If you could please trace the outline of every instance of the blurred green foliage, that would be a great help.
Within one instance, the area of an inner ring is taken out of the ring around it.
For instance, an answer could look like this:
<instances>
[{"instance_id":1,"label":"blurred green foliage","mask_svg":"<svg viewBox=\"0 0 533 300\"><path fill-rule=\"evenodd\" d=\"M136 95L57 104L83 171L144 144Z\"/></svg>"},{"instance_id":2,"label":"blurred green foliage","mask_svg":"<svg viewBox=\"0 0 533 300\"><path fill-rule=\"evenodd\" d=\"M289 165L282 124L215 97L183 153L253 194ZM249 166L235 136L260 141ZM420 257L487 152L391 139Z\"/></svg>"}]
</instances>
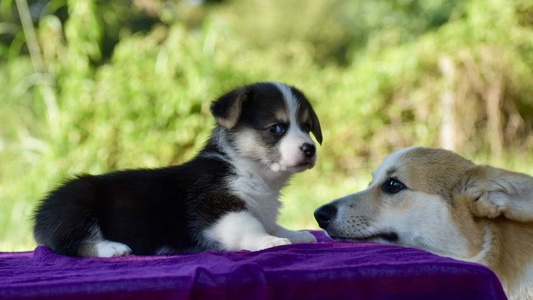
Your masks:
<instances>
[{"instance_id":1,"label":"blurred green foliage","mask_svg":"<svg viewBox=\"0 0 533 300\"><path fill-rule=\"evenodd\" d=\"M204 143L213 125L208 109L210 101L235 86L263 80L276 80L295 85L304 91L313 103L322 122L325 139L316 169L298 175L284 193L286 202L280 221L291 228L316 228L311 213L320 204L363 187L370 181L370 172L389 151L411 145L446 146L480 163L492 163L524 172L533 173L533 2L529 0L344 1L340 0L205 1L123 0L2 0L0 8L0 82L3 89L0 98L0 250L20 250L34 247L30 232L32 209L36 202L61 181L76 173L100 173L115 169L163 166L180 163L192 157Z\"/></svg>"}]
</instances>

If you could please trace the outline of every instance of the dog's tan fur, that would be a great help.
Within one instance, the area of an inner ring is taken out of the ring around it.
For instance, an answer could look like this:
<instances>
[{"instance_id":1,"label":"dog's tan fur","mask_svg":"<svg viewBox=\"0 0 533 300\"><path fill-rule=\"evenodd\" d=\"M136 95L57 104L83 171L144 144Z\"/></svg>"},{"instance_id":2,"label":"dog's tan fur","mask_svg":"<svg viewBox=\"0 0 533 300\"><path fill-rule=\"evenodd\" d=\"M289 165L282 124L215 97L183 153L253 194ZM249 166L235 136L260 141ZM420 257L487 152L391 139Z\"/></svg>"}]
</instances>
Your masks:
<instances>
[{"instance_id":1,"label":"dog's tan fur","mask_svg":"<svg viewBox=\"0 0 533 300\"><path fill-rule=\"evenodd\" d=\"M440 149L412 147L397 152L388 157L376 171L371 185L364 191L341 198L329 204L335 206L338 210L325 229L333 238L355 241L366 240L391 243L424 249L442 255L483 264L493 269L500 279L509 297L515 299L533 299L533 177L489 166L476 165L452 152ZM383 183L392 177L405 185L406 189L393 194L387 194L382 188ZM388 238L382 233L397 233L397 240Z\"/></svg>"}]
</instances>

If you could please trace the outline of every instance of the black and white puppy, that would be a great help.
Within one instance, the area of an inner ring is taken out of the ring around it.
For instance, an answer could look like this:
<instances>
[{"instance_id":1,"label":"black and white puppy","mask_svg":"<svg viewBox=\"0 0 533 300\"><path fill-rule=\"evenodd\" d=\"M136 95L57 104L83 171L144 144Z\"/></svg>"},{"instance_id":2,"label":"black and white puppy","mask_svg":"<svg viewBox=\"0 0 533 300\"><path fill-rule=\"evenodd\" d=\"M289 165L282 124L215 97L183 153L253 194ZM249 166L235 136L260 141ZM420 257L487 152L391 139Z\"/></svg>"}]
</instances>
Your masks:
<instances>
[{"instance_id":1,"label":"black and white puppy","mask_svg":"<svg viewBox=\"0 0 533 300\"><path fill-rule=\"evenodd\" d=\"M47 246L56 252L65 255L89 257L105 257L122 256L132 253L141 255L164 254L210 250L258 250L279 245L317 241L309 232L288 230L277 224L280 190L285 186L292 174L312 168L316 161L316 147L310 136L311 131L318 142L322 142L321 128L315 112L302 92L295 88L278 82L263 82L237 88L214 101L210 107L217 123L206 145L194 159L182 165L158 169L146 169L119 171L97 176L81 175L51 192L36 208L35 215L34 237L39 244Z\"/></svg>"}]
</instances>

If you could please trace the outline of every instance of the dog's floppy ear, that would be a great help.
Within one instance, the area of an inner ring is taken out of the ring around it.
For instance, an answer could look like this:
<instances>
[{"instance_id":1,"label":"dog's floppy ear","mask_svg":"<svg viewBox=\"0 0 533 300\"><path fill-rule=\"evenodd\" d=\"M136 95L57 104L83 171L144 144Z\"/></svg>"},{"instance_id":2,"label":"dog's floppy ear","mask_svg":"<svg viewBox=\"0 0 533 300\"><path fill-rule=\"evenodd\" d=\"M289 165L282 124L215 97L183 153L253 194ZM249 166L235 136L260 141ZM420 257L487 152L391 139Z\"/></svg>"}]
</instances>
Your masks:
<instances>
[{"instance_id":1,"label":"dog's floppy ear","mask_svg":"<svg viewBox=\"0 0 533 300\"><path fill-rule=\"evenodd\" d=\"M231 91L225 94L216 100L211 104L211 112L220 126L230 129L236 126L239 120L241 113L243 103L245 102L250 95L251 89L245 86L246 87L241 87Z\"/></svg>"},{"instance_id":2,"label":"dog's floppy ear","mask_svg":"<svg viewBox=\"0 0 533 300\"><path fill-rule=\"evenodd\" d=\"M318 118L314 110L311 107L310 112L310 117L312 122L311 131L318 142L320 144L322 144L323 137L322 135L321 126Z\"/></svg>"},{"instance_id":3,"label":"dog's floppy ear","mask_svg":"<svg viewBox=\"0 0 533 300\"><path fill-rule=\"evenodd\" d=\"M525 174L514 172L488 166L474 166L466 171L462 183L462 192L467 195L471 196L472 202L470 207L473 215L477 217L490 218L504 217L510 220L522 222L529 222L533 221L533 177Z\"/></svg>"}]
</instances>

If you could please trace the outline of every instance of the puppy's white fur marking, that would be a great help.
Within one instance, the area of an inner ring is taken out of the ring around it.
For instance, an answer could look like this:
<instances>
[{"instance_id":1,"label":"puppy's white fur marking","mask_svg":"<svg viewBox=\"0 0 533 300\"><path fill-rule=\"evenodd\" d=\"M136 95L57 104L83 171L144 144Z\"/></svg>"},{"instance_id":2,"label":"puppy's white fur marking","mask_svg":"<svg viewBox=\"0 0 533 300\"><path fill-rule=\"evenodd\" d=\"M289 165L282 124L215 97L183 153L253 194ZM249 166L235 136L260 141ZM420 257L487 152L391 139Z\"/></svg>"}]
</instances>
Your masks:
<instances>
[{"instance_id":1,"label":"puppy's white fur marking","mask_svg":"<svg viewBox=\"0 0 533 300\"><path fill-rule=\"evenodd\" d=\"M132 251L127 245L120 243L107 240L101 240L94 242L84 242L80 247L80 255L87 257L100 257L105 258L123 256L129 255Z\"/></svg>"},{"instance_id":2,"label":"puppy's white fur marking","mask_svg":"<svg viewBox=\"0 0 533 300\"><path fill-rule=\"evenodd\" d=\"M313 235L307 232L298 232L286 229L277 224L277 218L281 204L279 200L280 194L280 190L286 181L279 178L280 174L278 174L278 178L274 177L271 170L262 168L253 162L245 160L241 160L234 165L239 166L236 170L239 174L234 179L227 182L230 189L237 195L246 202L246 206L250 213L262 226L265 232L276 237L288 238L292 243L311 242L317 242ZM265 238L263 242L272 243ZM289 173L284 176L289 176Z\"/></svg>"},{"instance_id":3,"label":"puppy's white fur marking","mask_svg":"<svg viewBox=\"0 0 533 300\"><path fill-rule=\"evenodd\" d=\"M104 240L99 242L94 245L97 253L98 258L99 257L110 257L123 256L127 255L131 253L131 249L126 245L121 243L110 241Z\"/></svg>"},{"instance_id":4,"label":"puppy's white fur marking","mask_svg":"<svg viewBox=\"0 0 533 300\"><path fill-rule=\"evenodd\" d=\"M304 144L309 144L314 146L314 142L310 139L309 135L305 134L298 126L294 125L290 126L288 131L281 141L279 147L282 159L281 157L280 163L276 165L276 171L285 171L289 169L297 167L301 162L303 158L303 153L300 147Z\"/></svg>"},{"instance_id":5,"label":"puppy's white fur marking","mask_svg":"<svg viewBox=\"0 0 533 300\"><path fill-rule=\"evenodd\" d=\"M274 84L280 91L283 95L286 104L289 117L290 126L288 131L282 139L279 146L282 159L279 163L273 165L273 170L278 172L293 168L297 166L301 163L303 157L303 153L300 148L304 144L309 144L315 146L315 144L308 134L302 131L299 125L298 115L300 107L298 99L293 94L288 86L282 84L274 81Z\"/></svg>"},{"instance_id":6,"label":"puppy's white fur marking","mask_svg":"<svg viewBox=\"0 0 533 300\"><path fill-rule=\"evenodd\" d=\"M80 246L78 251L80 256L85 257L113 257L129 255L132 251L127 245L120 243L104 239L102 234L99 228L95 226L91 228L90 237L84 242Z\"/></svg>"},{"instance_id":7,"label":"puppy's white fur marking","mask_svg":"<svg viewBox=\"0 0 533 300\"><path fill-rule=\"evenodd\" d=\"M231 150L231 147L227 147L227 154L232 164L235 168L236 176L229 178L226 183L233 193L245 201L247 207L252 213L263 225L266 230L272 232L275 228L279 209L281 205L279 200L280 192L291 174L275 172L266 168L261 164L255 161L243 157ZM218 135L219 144L224 145L228 143L224 136Z\"/></svg>"},{"instance_id":8,"label":"puppy's white fur marking","mask_svg":"<svg viewBox=\"0 0 533 300\"><path fill-rule=\"evenodd\" d=\"M268 234L260 221L248 211L230 213L224 216L213 226L204 232L205 236L209 239L217 242L221 244L223 249L232 251L243 249L253 251L259 250L275 246L290 244L290 240L283 238L273 236Z\"/></svg>"},{"instance_id":9,"label":"puppy's white fur marking","mask_svg":"<svg viewBox=\"0 0 533 300\"><path fill-rule=\"evenodd\" d=\"M316 242L316 240L315 236L310 233L306 231L297 231L289 230L281 226L277 225L275 230L273 234L276 236L283 237L288 239L293 243L312 243Z\"/></svg>"}]
</instances>

